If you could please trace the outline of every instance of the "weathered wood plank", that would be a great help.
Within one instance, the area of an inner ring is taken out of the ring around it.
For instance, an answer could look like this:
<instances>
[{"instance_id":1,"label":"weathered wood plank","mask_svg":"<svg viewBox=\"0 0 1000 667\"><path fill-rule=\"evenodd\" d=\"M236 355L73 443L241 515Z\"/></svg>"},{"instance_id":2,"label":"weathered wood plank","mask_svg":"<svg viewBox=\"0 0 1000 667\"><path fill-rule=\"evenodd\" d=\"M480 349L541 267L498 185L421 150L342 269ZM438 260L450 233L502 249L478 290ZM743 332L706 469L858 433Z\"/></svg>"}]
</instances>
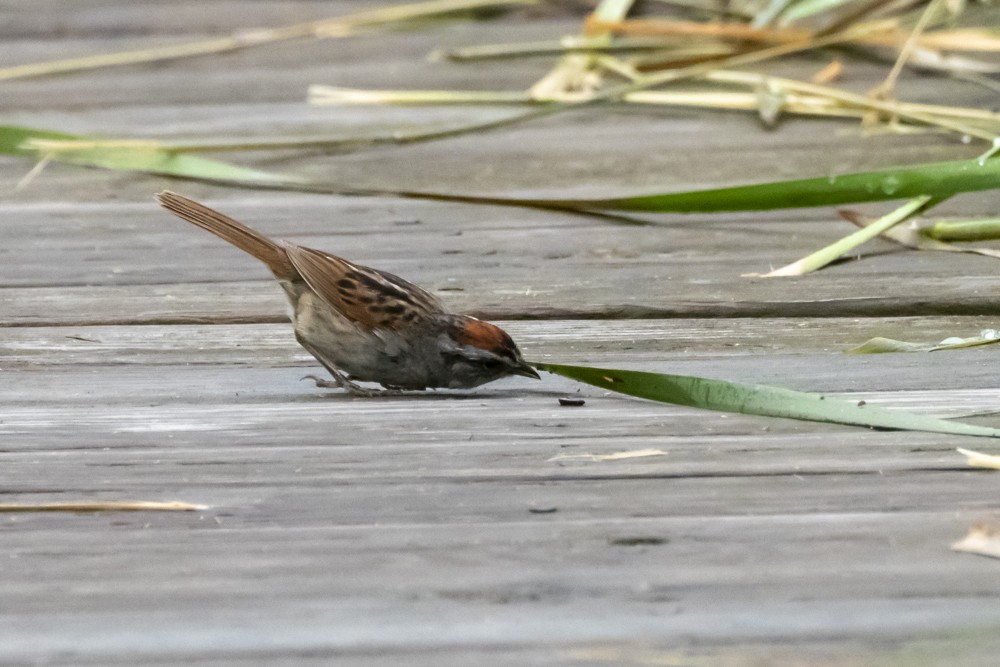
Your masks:
<instances>
[{"instance_id":1,"label":"weathered wood plank","mask_svg":"<svg viewBox=\"0 0 1000 667\"><path fill-rule=\"evenodd\" d=\"M697 318L827 318L848 317L857 319L914 315L939 321L945 335L963 335L948 324L970 314L995 317L996 309L988 284L957 278L937 281L941 294L951 294L951 299L870 293L864 296L832 296L827 299L810 298L818 291L800 282L801 300L768 299L759 301L712 300L720 296L714 293L697 300L657 293L659 303L649 304L634 296L606 294L609 302L600 302L585 284L565 285L565 292L549 299L541 298L541 288L516 288L513 279L508 288L488 280L463 280L460 287L433 288L452 311L474 314L489 320L518 319ZM267 323L287 321L287 303L275 281L268 279L257 282L185 283L151 285L0 288L0 318L4 326L83 326L203 323ZM788 294L784 289L797 283L769 283L783 288L773 296ZM987 318L978 320L993 328L997 321ZM843 280L845 288L855 281Z\"/></svg>"},{"instance_id":2,"label":"weathered wood plank","mask_svg":"<svg viewBox=\"0 0 1000 667\"><path fill-rule=\"evenodd\" d=\"M366 401L315 399L280 404L260 393L244 411L231 391L219 408L203 405L230 373L208 366L157 376L147 368L102 373L91 388L65 373L32 373L56 391L42 404L24 395L4 417L4 469L18 474L4 485L9 498L182 497L215 505L201 516L21 516L5 527L15 560L5 563L5 628L0 653L11 658L70 653L75 661L142 660L155 633L159 656L183 655L190 660L237 655L250 662L307 650L313 656L447 650L466 656L490 642L501 656L522 651L560 661L600 639L627 651L636 638L702 650L723 639L788 644L788 637L856 636L879 619L881 641L997 620L985 589L992 566L987 560L950 555L944 546L974 518L992 510L993 475L964 470L942 437L793 424L791 433L691 411L591 396L585 410L558 409L548 397L507 389L440 407L440 401ZM663 446L668 456L612 463L556 462L547 459L568 452L599 453L651 445ZM66 629L57 642L36 637L39 616ZM103 593L103 578L125 569L134 577ZM54 611L45 590L75 589ZM545 422L535 422L523 404L540 398ZM269 599L267 620L245 608L260 597ZM185 620L197 611L212 618L199 632ZM51 437L40 450L30 446L29 429ZM180 394L170 384L183 375L195 376ZM70 428L77 446L53 447ZM489 618L489 629L460 621L471 616ZM318 577L317 563L337 564ZM708 421L726 424L723 436ZM101 405L113 395L120 407ZM515 411L497 403L518 401Z\"/></svg>"},{"instance_id":3,"label":"weathered wood plank","mask_svg":"<svg viewBox=\"0 0 1000 667\"><path fill-rule=\"evenodd\" d=\"M724 364L727 357L766 354L828 353L833 363L846 369L873 366L908 368L918 372L969 359L968 372L952 379L960 387L979 380L979 370L989 372L982 362L997 353L991 348L928 354L847 357L839 353L876 336L931 343L953 336L970 337L999 324L994 317L906 317L902 318L721 318L701 319L496 321L512 334L530 358L558 363L582 361L599 364L686 362L693 358L708 366ZM166 365L214 363L264 367L308 363L311 358L295 341L288 321L271 324L88 325L74 324L50 327L17 327L5 329L0 339L0 366L8 370L30 366L36 369L45 365Z\"/></svg>"},{"instance_id":4,"label":"weathered wood plank","mask_svg":"<svg viewBox=\"0 0 1000 667\"><path fill-rule=\"evenodd\" d=\"M4 405L0 427L11 453L103 449L168 460L175 448L185 448L183 457L201 451L213 461L231 456L230 448L290 448L297 452L360 447L362 461L370 438L377 445L371 452L396 452L370 464L393 467L406 457L430 479L455 464L466 475L535 476L539 474L574 477L579 470L602 469L601 475L690 475L824 474L830 471L857 471L864 475L887 469L966 469L954 446L991 448L991 443L952 436L886 432L786 420L723 414L635 400L546 375L542 383L512 378L473 391L413 393L398 397L356 399L299 381L306 370L319 372L303 354L298 358L276 357L263 361L208 358L183 366L144 363L5 366L0 402ZM640 367L847 395L854 399L931 414L958 414L995 410L999 397L986 350L959 353L842 358L837 355L743 355L690 358L680 353L658 363L642 362ZM649 448L668 450L668 457L615 462L604 466L556 458L561 454L601 454ZM555 397L568 394L584 396L588 402L581 408L559 407ZM471 461L454 451L445 462L437 460L461 443L470 443ZM225 454L211 455L209 442L225 448ZM410 463L399 468L405 477L414 474ZM928 375L937 378L929 388Z\"/></svg>"},{"instance_id":5,"label":"weathered wood plank","mask_svg":"<svg viewBox=\"0 0 1000 667\"><path fill-rule=\"evenodd\" d=\"M649 217L657 225L634 227L570 215L381 198L343 198L252 191L54 165L0 204L0 499L182 499L212 506L195 514L21 514L0 516L0 664L179 665L537 665L711 662L725 665L922 663L993 665L1000 617L994 561L947 551L971 522L996 517L996 475L966 467L955 446L992 449L989 441L720 414L608 395L555 377L508 380L475 390L358 401L299 380L316 365L292 340L281 292L260 265L158 210L149 197L166 186L205 200L262 230L398 273L439 293L449 307L501 319L531 358L642 368L817 390L928 414L995 409L999 399L992 348L949 353L848 358L839 351L875 335L930 341L996 326L997 263L987 258L907 253L879 244L863 262L846 262L804 279L767 281L740 277L795 258L851 230L830 211ZM439 46L552 38L578 30L578 19L528 21L516 16L502 24L455 23L421 30L292 43L222 56L4 83L4 121L91 134L169 139L358 136L479 121L514 111L482 108L311 109L303 101L308 83L380 88L524 88L550 67L551 58L462 65L424 61ZM775 132L761 132L754 117L604 106L456 141L344 154L226 155L226 159L351 186L589 197L749 182L977 155L980 148L935 135L861 138L848 123L786 119ZM4 65L181 41L259 25L275 26L373 7L372 2L93 2L69 12L56 0L4 3L0 59ZM899 98L971 105L994 104L987 90L946 78L903 78ZM885 66L850 61L842 84L862 93L884 78ZM995 192L958 198L943 208L957 215L995 214ZM659 448L663 455L609 462L565 457ZM2 158L0 181L13 185L30 167L29 161ZM821 63L804 57L773 71L806 79ZM585 407L559 407L556 397L579 391Z\"/></svg>"},{"instance_id":6,"label":"weathered wood plank","mask_svg":"<svg viewBox=\"0 0 1000 667\"><path fill-rule=\"evenodd\" d=\"M259 516L260 527L249 531L232 527L239 517L221 517L222 525L188 518L154 517L142 531L140 519L29 517L9 532L18 557L5 563L5 618L16 610L24 621L0 640L0 651L14 659L38 655L38 645L49 647L51 657L148 656L149 646L140 640L154 629L161 641L156 653L177 656L280 654L440 650L537 646L542 655L565 658L567 649L619 642L665 643L675 648L751 641L780 643L794 648L796 640L865 635L876 627L883 642L999 620L990 599L991 563L980 559L953 557L927 537L951 532L954 515L930 514L891 517L847 514L836 516L740 517L644 520L638 532L622 532L616 523L561 523L543 515L507 525L491 525L471 559L467 551L469 526L433 524L348 528L321 526L297 530ZM35 602L44 591L64 586L76 588L58 611ZM38 552L38 540L68 531L76 537L57 552ZM660 536L662 544L642 547L618 546L615 538ZM135 575L109 590L101 584L101 574L127 570ZM374 603L368 595L373 585L386 592L384 602ZM266 618L252 609L260 598L270 600ZM238 562L228 557L236 540L244 544ZM205 585L226 594L206 601ZM109 559L103 542L111 537L117 547ZM194 545L211 560L190 559ZM689 571L682 580L674 574L681 566ZM48 625L59 623L62 632L50 633ZM34 576L49 569L51 580Z\"/></svg>"},{"instance_id":7,"label":"weathered wood plank","mask_svg":"<svg viewBox=\"0 0 1000 667\"><path fill-rule=\"evenodd\" d=\"M816 275L795 279L751 279L742 276L805 254L845 233L847 225L817 218L753 223L724 224L703 218L654 227L634 228L536 212L515 213L490 209L465 217L459 210L434 204L368 207L364 200L329 200L263 196L252 203L222 208L270 233L392 271L439 293L454 308L498 317L611 316L820 316L996 313L993 296L1000 288L995 258L901 251L886 245L876 247L877 256L832 267ZM11 232L0 273L0 320L3 324L155 321L159 318L229 321L273 320L285 311L277 285L232 286L232 281L267 280L265 267L213 238L170 217L151 204L87 207L21 205L8 208ZM189 306L169 296L200 301Z\"/></svg>"}]
</instances>

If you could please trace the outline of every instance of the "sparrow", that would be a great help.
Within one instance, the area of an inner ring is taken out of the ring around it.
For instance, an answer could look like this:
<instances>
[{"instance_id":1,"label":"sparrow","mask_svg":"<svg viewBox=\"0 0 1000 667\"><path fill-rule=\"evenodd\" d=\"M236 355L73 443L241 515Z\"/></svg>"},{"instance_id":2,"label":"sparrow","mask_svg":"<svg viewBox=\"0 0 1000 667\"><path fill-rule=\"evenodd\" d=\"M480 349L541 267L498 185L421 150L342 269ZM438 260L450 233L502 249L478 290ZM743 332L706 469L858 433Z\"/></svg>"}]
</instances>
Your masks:
<instances>
[{"instance_id":1,"label":"sparrow","mask_svg":"<svg viewBox=\"0 0 1000 667\"><path fill-rule=\"evenodd\" d=\"M437 299L427 291L391 273L360 265L332 254L283 241L275 241L236 220L179 194L165 190L154 197L162 206L179 217L214 234L263 262L275 276L289 300L296 340L330 372L333 382L307 375L321 387L338 387L358 396L380 393L360 387L356 381L378 383L387 390L422 390L428 388L471 388L512 374L539 379L538 373L526 362L510 336L499 327L470 316L448 313Z\"/></svg>"}]
</instances>

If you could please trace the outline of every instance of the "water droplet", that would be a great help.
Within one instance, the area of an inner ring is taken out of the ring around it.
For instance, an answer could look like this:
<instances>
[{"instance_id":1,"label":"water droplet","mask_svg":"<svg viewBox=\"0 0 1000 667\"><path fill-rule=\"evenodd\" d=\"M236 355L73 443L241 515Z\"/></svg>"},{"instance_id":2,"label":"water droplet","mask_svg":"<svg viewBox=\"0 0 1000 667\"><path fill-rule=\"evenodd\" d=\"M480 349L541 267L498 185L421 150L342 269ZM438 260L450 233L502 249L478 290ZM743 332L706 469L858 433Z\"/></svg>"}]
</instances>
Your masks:
<instances>
[{"instance_id":1,"label":"water droplet","mask_svg":"<svg viewBox=\"0 0 1000 667\"><path fill-rule=\"evenodd\" d=\"M899 191L901 184L900 179L895 176L887 176L881 180L881 190L887 195L892 195Z\"/></svg>"}]
</instances>

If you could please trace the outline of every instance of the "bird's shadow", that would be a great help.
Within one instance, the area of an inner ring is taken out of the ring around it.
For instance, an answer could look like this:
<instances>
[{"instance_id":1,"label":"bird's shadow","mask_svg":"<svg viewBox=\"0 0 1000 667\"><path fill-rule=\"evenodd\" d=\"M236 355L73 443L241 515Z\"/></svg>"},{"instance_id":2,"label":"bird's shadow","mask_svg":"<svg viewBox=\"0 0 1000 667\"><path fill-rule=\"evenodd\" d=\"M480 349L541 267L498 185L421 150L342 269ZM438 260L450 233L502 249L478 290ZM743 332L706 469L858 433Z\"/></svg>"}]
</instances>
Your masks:
<instances>
[{"instance_id":1,"label":"bird's shadow","mask_svg":"<svg viewBox=\"0 0 1000 667\"><path fill-rule=\"evenodd\" d=\"M543 388L537 389L509 388L511 389L467 390L444 389L416 391L400 391L380 393L368 396L353 394L338 389L322 390L301 399L311 401L315 400L360 401L417 401L474 400L493 400L526 397L558 398L567 396L569 392Z\"/></svg>"}]
</instances>

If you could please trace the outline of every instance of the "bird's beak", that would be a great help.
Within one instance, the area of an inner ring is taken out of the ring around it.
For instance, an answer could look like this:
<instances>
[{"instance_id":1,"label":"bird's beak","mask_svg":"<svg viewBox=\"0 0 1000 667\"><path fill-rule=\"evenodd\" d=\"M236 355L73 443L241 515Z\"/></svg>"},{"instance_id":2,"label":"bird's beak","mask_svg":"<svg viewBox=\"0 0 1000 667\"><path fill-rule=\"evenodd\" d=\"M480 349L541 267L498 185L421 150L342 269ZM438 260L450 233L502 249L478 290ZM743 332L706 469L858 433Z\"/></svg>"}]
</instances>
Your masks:
<instances>
[{"instance_id":1,"label":"bird's beak","mask_svg":"<svg viewBox=\"0 0 1000 667\"><path fill-rule=\"evenodd\" d=\"M535 369L527 362L522 362L511 369L513 374L536 379L540 379L540 377Z\"/></svg>"}]
</instances>

